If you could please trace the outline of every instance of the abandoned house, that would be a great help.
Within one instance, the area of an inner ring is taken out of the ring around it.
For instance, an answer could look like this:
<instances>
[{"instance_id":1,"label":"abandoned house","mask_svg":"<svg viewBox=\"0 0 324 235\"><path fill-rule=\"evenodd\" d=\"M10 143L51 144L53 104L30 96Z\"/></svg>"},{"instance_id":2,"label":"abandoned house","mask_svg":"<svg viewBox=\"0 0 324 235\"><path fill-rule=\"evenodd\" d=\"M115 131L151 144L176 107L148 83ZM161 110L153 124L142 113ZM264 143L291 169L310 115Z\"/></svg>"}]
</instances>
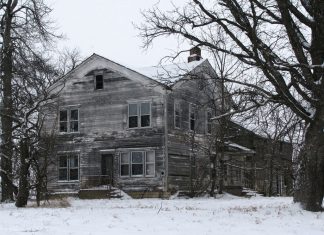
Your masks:
<instances>
[{"instance_id":1,"label":"abandoned house","mask_svg":"<svg viewBox=\"0 0 324 235\"><path fill-rule=\"evenodd\" d=\"M167 196L176 191L195 191L207 189L210 179L211 155L216 154L211 144L216 141L210 141L217 126L211 119L219 110L220 83L215 78L215 73L208 60L202 59L199 48L193 48L186 63L133 70L96 54L92 55L65 76L64 82L56 86L60 92L55 110L51 110L45 125L47 132L54 129L56 133L55 156L48 168L48 192L77 192L108 185L121 189L135 197L139 195L156 197ZM255 150L230 141L226 146L225 157L250 168L228 167L225 173L225 186L253 186L251 173L253 164L251 160L255 157Z\"/></svg>"}]
</instances>

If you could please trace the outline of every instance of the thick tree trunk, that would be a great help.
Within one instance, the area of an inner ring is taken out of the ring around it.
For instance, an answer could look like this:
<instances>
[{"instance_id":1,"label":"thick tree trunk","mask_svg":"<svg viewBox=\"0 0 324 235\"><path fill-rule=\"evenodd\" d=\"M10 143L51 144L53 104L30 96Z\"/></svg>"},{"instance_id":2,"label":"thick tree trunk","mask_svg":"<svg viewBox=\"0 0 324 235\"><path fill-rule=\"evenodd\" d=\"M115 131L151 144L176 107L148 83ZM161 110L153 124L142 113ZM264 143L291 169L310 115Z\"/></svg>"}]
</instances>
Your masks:
<instances>
[{"instance_id":1,"label":"thick tree trunk","mask_svg":"<svg viewBox=\"0 0 324 235\"><path fill-rule=\"evenodd\" d=\"M307 210L314 211L318 211L322 210L322 205L324 193L324 135L323 131L324 126L324 115L323 119L315 121L311 124L309 126L306 133L304 146L299 156L298 161L297 178L295 186L294 201L301 203L302 207Z\"/></svg>"},{"instance_id":2,"label":"thick tree trunk","mask_svg":"<svg viewBox=\"0 0 324 235\"><path fill-rule=\"evenodd\" d=\"M322 206L324 191L324 93L323 95L324 87L323 77L324 75L324 70L322 66L319 66L314 69L315 80L318 81L322 80L318 90L315 92L315 96L320 101L316 108L316 112L314 116L314 121L310 123L306 133L304 146L299 156L299 165L297 171L297 181L295 187L294 202L300 202L303 207L307 210L316 211L322 210ZM314 24L312 28L312 40L311 49L312 65L322 65L324 58L324 3L320 1L314 1L313 12Z\"/></svg>"},{"instance_id":3,"label":"thick tree trunk","mask_svg":"<svg viewBox=\"0 0 324 235\"><path fill-rule=\"evenodd\" d=\"M13 150L12 152L13 145L12 141L13 123L13 110L12 91L13 65L13 60L12 56L13 52L11 37L12 16L11 13L12 9L11 8L12 1L8 1L6 14L5 19L5 26L3 40L2 63L1 67L3 72L2 78L3 100L3 104L1 116L1 126L2 130L1 143L1 174L2 182L1 180L2 194L1 201L13 201L13 195L12 170L12 158Z\"/></svg>"},{"instance_id":4,"label":"thick tree trunk","mask_svg":"<svg viewBox=\"0 0 324 235\"><path fill-rule=\"evenodd\" d=\"M20 162L19 181L19 185L18 194L15 205L18 207L25 207L27 204L28 199L29 195L29 189L28 176L30 163L29 162L29 149L28 142L24 140L21 144L20 157Z\"/></svg>"}]
</instances>

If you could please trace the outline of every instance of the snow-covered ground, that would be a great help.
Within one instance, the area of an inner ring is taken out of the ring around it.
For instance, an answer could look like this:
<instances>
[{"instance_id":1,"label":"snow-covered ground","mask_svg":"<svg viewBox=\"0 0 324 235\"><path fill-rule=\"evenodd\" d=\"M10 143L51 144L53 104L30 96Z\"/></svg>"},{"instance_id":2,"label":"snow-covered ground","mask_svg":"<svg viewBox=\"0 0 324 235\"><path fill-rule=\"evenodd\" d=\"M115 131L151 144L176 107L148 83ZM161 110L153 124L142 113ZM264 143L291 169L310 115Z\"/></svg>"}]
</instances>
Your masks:
<instances>
[{"instance_id":1,"label":"snow-covered ground","mask_svg":"<svg viewBox=\"0 0 324 235\"><path fill-rule=\"evenodd\" d=\"M67 199L71 206L63 208L55 208L59 202L53 202L48 206L53 208L37 208L33 207L18 209L12 204L0 204L0 235L29 234L112 234L121 234L132 235L136 234L147 235L169 235L180 234L189 235L224 234L229 235L233 234L248 235L258 234L285 235L293 234L308 235L324 235L324 213L313 213L301 210L298 205L292 203L292 198L272 198L254 197L250 199L228 196L218 199L203 198L195 199L175 199L171 200L149 199L135 200L129 199L91 200Z\"/></svg>"}]
</instances>

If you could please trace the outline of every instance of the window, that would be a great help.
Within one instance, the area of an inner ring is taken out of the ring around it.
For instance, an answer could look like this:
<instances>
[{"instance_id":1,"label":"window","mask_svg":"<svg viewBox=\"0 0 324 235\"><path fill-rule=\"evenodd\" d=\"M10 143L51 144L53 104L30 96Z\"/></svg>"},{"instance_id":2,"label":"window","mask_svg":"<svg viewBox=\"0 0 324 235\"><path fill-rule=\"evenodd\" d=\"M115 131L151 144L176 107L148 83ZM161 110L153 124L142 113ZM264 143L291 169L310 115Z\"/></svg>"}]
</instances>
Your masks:
<instances>
[{"instance_id":1,"label":"window","mask_svg":"<svg viewBox=\"0 0 324 235\"><path fill-rule=\"evenodd\" d=\"M207 113L207 118L206 122L207 122L206 128L207 134L211 134L212 132L212 122L211 117L212 119L212 114L211 110L208 110Z\"/></svg>"},{"instance_id":2,"label":"window","mask_svg":"<svg viewBox=\"0 0 324 235\"><path fill-rule=\"evenodd\" d=\"M145 177L150 177L155 176L155 152L153 151L132 151L134 152L122 153L120 155L120 176Z\"/></svg>"},{"instance_id":3,"label":"window","mask_svg":"<svg viewBox=\"0 0 324 235\"><path fill-rule=\"evenodd\" d=\"M120 162L120 175L123 176L128 176L129 174L129 157L128 153L121 153Z\"/></svg>"},{"instance_id":4,"label":"window","mask_svg":"<svg viewBox=\"0 0 324 235\"><path fill-rule=\"evenodd\" d=\"M104 86L103 81L103 75L96 75L95 78L95 88L96 90L103 89L103 84Z\"/></svg>"},{"instance_id":5,"label":"window","mask_svg":"<svg viewBox=\"0 0 324 235\"><path fill-rule=\"evenodd\" d=\"M144 152L131 152L131 175L134 176L143 176L144 164Z\"/></svg>"},{"instance_id":6,"label":"window","mask_svg":"<svg viewBox=\"0 0 324 235\"><path fill-rule=\"evenodd\" d=\"M195 106L193 104L189 104L189 124L190 130L194 131L195 129L196 114L195 113Z\"/></svg>"},{"instance_id":7,"label":"window","mask_svg":"<svg viewBox=\"0 0 324 235\"><path fill-rule=\"evenodd\" d=\"M128 116L129 128L148 127L151 125L151 104L148 102L145 102L141 103L135 103L129 104L128 109Z\"/></svg>"},{"instance_id":8,"label":"window","mask_svg":"<svg viewBox=\"0 0 324 235\"><path fill-rule=\"evenodd\" d=\"M176 128L180 128L181 119L180 112L181 108L180 110L180 102L175 102L174 105L174 127Z\"/></svg>"},{"instance_id":9,"label":"window","mask_svg":"<svg viewBox=\"0 0 324 235\"><path fill-rule=\"evenodd\" d=\"M59 118L60 126L59 130L60 128L60 132L68 132L68 116L67 112L68 114L67 110L61 110L59 116L60 114Z\"/></svg>"},{"instance_id":10,"label":"window","mask_svg":"<svg viewBox=\"0 0 324 235\"><path fill-rule=\"evenodd\" d=\"M74 133L79 131L79 110L77 109L72 109L68 110L61 110L59 113L59 130L61 133L68 132Z\"/></svg>"},{"instance_id":11,"label":"window","mask_svg":"<svg viewBox=\"0 0 324 235\"><path fill-rule=\"evenodd\" d=\"M59 156L59 170L58 175L59 173L59 178L58 176L59 181L75 181L79 180L79 160L77 155L63 155Z\"/></svg>"}]
</instances>

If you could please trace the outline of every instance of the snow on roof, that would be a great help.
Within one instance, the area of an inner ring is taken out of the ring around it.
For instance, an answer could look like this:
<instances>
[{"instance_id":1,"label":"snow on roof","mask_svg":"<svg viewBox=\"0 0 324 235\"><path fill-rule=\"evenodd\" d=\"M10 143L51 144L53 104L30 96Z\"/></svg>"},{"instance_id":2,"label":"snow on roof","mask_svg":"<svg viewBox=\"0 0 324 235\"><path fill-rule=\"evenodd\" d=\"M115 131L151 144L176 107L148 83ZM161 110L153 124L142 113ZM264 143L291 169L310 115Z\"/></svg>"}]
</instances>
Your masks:
<instances>
[{"instance_id":1,"label":"snow on roof","mask_svg":"<svg viewBox=\"0 0 324 235\"><path fill-rule=\"evenodd\" d=\"M225 144L230 147L234 148L247 152L251 153L255 153L255 151L240 145L232 142L226 142Z\"/></svg>"},{"instance_id":2,"label":"snow on roof","mask_svg":"<svg viewBox=\"0 0 324 235\"><path fill-rule=\"evenodd\" d=\"M135 71L144 75L165 85L172 85L178 81L184 76L192 71L198 66L200 65L208 59L204 59L197 61L193 61L189 63L182 63L176 64L162 65L147 67L140 68L134 69Z\"/></svg>"}]
</instances>

